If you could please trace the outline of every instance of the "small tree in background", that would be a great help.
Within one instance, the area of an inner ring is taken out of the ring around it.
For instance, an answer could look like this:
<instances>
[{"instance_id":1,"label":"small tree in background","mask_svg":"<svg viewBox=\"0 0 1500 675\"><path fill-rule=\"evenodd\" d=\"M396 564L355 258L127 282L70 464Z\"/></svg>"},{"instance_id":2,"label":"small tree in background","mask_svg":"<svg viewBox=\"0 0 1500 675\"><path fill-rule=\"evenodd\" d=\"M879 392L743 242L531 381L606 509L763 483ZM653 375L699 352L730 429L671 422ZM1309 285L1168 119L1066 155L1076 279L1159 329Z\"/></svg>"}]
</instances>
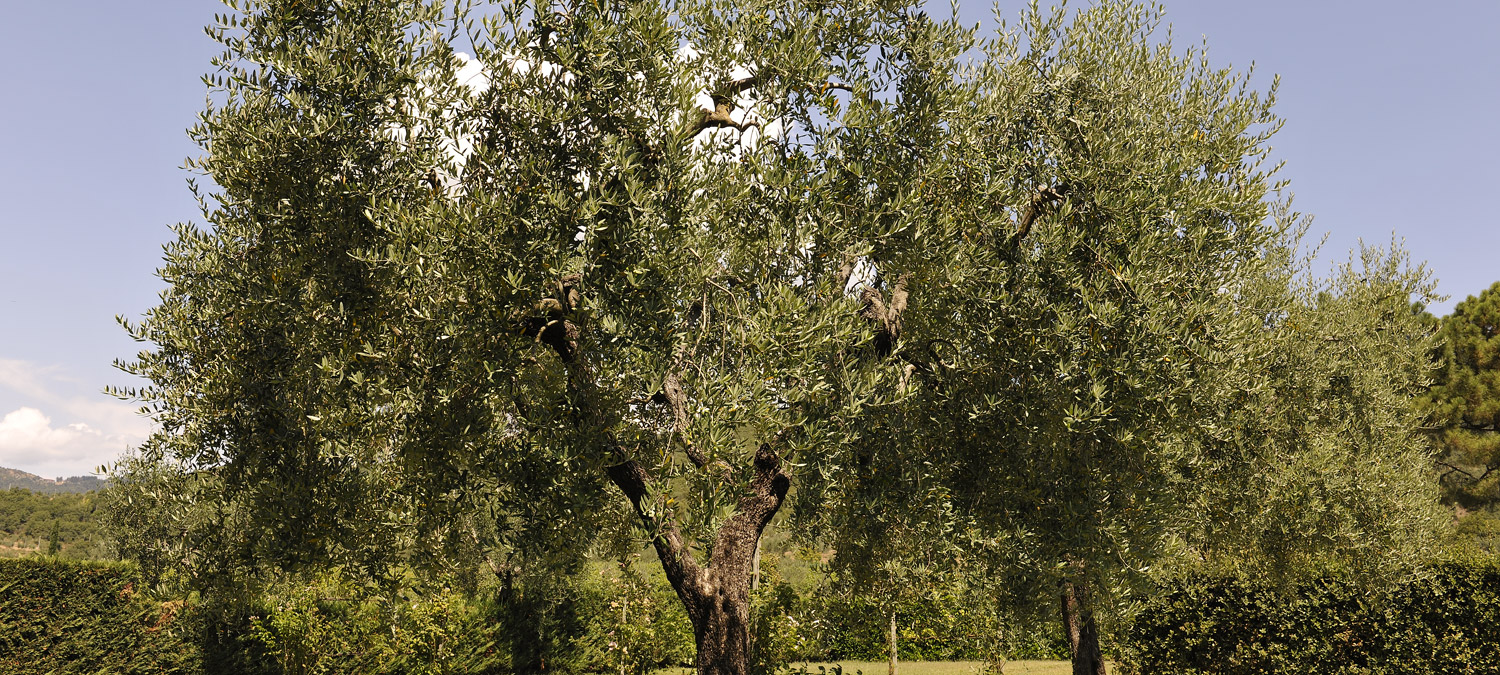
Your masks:
<instances>
[{"instance_id":1,"label":"small tree in background","mask_svg":"<svg viewBox=\"0 0 1500 675\"><path fill-rule=\"evenodd\" d=\"M1298 262L1297 245L1308 224L1304 222L1267 253L1268 265L1246 286L1234 311L1254 317L1261 327L1246 334L1235 354L1236 363L1215 373L1202 398L1209 420L1190 440L1203 446L1206 461L1191 470L1195 480L1210 485L1198 507L1208 514L1183 542L1188 552L1208 564L1276 578L1321 571L1346 571L1372 585L1398 578L1431 559L1434 544L1445 526L1432 481L1431 450L1416 403L1434 376L1429 354L1437 342L1420 307L1434 298L1434 280L1394 241L1389 248L1363 247L1324 279L1310 272L1311 258ZM1294 222L1294 214L1281 213L1280 220Z\"/></svg>"},{"instance_id":2,"label":"small tree in background","mask_svg":"<svg viewBox=\"0 0 1500 675\"><path fill-rule=\"evenodd\" d=\"M60 537L60 523L54 519L51 529L47 551L47 556L57 556L61 551L62 547Z\"/></svg>"}]
</instances>

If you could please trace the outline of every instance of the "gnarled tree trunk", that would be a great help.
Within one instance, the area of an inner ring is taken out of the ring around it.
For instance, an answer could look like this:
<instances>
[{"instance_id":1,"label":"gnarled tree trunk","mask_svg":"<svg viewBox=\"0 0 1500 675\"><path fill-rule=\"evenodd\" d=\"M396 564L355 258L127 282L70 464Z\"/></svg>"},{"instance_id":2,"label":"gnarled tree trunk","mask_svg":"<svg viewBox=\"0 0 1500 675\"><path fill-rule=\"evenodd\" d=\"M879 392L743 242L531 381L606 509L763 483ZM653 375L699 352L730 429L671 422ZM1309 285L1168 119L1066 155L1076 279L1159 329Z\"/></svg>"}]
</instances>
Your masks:
<instances>
[{"instance_id":1,"label":"gnarled tree trunk","mask_svg":"<svg viewBox=\"0 0 1500 675\"><path fill-rule=\"evenodd\" d=\"M786 498L791 478L784 470L783 461L771 444L763 444L756 450L748 494L739 501L735 515L728 519L716 534L705 566L699 566L671 514L658 523L647 501L654 492L650 473L606 435L604 451L623 461L607 468L608 477L626 495L646 529L654 533L653 543L666 576L684 606L694 629L697 652L696 664L698 675L748 675L750 664L750 592L757 575L759 538ZM578 427L603 431L611 427L612 417L596 403L597 384L586 354L579 352L579 327L569 318L581 301L580 275L571 275L558 280L554 295L539 302L532 313L518 317L521 332L552 349L566 368ZM875 324L877 356L889 356L900 334L901 316L907 303L906 276L902 276L893 288L888 303L878 291L867 287L861 294L864 305L860 315ZM688 423L685 396L677 371L685 354L681 347L673 359L679 363L665 378L660 395L672 410L674 426L681 431ZM709 465L701 451L689 444L684 449L690 460L702 470ZM839 273L838 286L842 288L853 268L852 259Z\"/></svg>"},{"instance_id":2,"label":"gnarled tree trunk","mask_svg":"<svg viewBox=\"0 0 1500 675\"><path fill-rule=\"evenodd\" d=\"M699 675L747 675L750 664L750 594L755 553L761 533L782 504L791 483L783 469L782 460L769 445L762 445L755 454L750 493L740 500L736 513L721 527L714 540L706 566L699 566L684 542L675 521L657 522L644 508L651 480L643 468L631 460L609 468L610 478L630 500L646 526L657 534L653 541L667 578L683 603L694 629L697 652L696 668Z\"/></svg>"},{"instance_id":3,"label":"gnarled tree trunk","mask_svg":"<svg viewBox=\"0 0 1500 675\"><path fill-rule=\"evenodd\" d=\"M1105 668L1099 644L1097 628L1089 601L1087 588L1084 582L1063 583L1060 603L1065 635L1069 646L1073 675L1105 675Z\"/></svg>"},{"instance_id":4,"label":"gnarled tree trunk","mask_svg":"<svg viewBox=\"0 0 1500 675\"><path fill-rule=\"evenodd\" d=\"M697 670L700 675L747 675L750 662L750 593L754 572L754 559L761 533L785 500L791 482L780 457L769 444L760 445L754 457L749 493L738 502L736 513L720 528L711 546L706 567L699 565L682 536L675 518L669 515L659 523L647 502L655 492L651 475L608 436L603 451L623 461L607 468L607 476L627 497L647 530L655 533L653 542L665 574L685 608L694 629L697 648ZM587 429L606 430L613 420L596 402L597 385L587 358L578 348L579 327L568 318L580 300L580 276L574 275L559 280L554 296L539 302L534 315L520 317L522 332L553 349L566 368L578 426ZM674 373L668 377L662 392L680 429L686 422L682 390ZM701 468L707 467L703 455L690 445L686 450L690 459Z\"/></svg>"}]
</instances>

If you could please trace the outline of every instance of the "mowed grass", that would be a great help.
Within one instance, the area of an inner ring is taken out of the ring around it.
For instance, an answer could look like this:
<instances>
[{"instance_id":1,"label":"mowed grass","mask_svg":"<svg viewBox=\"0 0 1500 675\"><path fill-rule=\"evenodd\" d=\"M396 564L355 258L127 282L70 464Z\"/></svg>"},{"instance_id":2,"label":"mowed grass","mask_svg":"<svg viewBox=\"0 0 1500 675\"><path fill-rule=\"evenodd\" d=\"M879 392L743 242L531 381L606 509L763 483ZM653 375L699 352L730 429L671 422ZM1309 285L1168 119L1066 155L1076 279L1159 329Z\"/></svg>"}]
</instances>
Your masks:
<instances>
[{"instance_id":1,"label":"mowed grass","mask_svg":"<svg viewBox=\"0 0 1500 675\"><path fill-rule=\"evenodd\" d=\"M978 675L984 663L977 661L919 661L915 662L899 662L897 675ZM1034 661L1007 661L1004 666L1004 675L1070 675L1072 671L1069 663L1065 661ZM807 672L817 675L819 666L830 669L835 665L842 666L845 675L854 675L862 671L863 675L886 675L889 665L883 661L846 661L835 663L805 663ZM692 675L694 671L688 668L656 670L652 675ZM805 664L795 663L790 665L794 673Z\"/></svg>"},{"instance_id":2,"label":"mowed grass","mask_svg":"<svg viewBox=\"0 0 1500 675\"><path fill-rule=\"evenodd\" d=\"M898 675L977 675L982 671L983 663L979 661L915 661L898 663ZM1071 663L1064 661L1007 661L1004 665L1004 675L1071 675ZM888 671L888 662L845 661L837 664L843 667L845 675L855 675L859 670L865 675L886 675ZM833 663L811 663L806 670L816 674L818 666L833 667ZM803 664L792 664L794 670Z\"/></svg>"}]
</instances>

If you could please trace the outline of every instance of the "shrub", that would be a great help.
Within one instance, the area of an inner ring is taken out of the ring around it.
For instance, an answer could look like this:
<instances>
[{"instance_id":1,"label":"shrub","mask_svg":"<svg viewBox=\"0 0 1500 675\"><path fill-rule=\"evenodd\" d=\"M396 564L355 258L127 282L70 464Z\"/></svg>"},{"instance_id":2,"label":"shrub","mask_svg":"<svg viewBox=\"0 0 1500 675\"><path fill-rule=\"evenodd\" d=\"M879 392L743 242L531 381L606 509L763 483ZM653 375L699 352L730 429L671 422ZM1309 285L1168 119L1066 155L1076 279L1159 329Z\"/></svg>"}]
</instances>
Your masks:
<instances>
[{"instance_id":1,"label":"shrub","mask_svg":"<svg viewBox=\"0 0 1500 675\"><path fill-rule=\"evenodd\" d=\"M1387 593L1364 589L1356 578L1323 577L1288 586L1275 586L1231 576L1185 578L1169 585L1137 615L1127 633L1122 656L1126 673L1184 675L1202 674L1251 675L1276 673L1401 675L1424 673L1500 673L1500 568L1493 562L1446 562L1429 568L1415 581Z\"/></svg>"},{"instance_id":2,"label":"shrub","mask_svg":"<svg viewBox=\"0 0 1500 675\"><path fill-rule=\"evenodd\" d=\"M179 619L180 602L154 602L135 592L135 568L121 563L82 562L32 558L0 561L0 672L15 675L54 673L58 674L107 672L123 675L139 673L187 673L199 670L199 651L193 648Z\"/></svg>"},{"instance_id":3,"label":"shrub","mask_svg":"<svg viewBox=\"0 0 1500 675\"><path fill-rule=\"evenodd\" d=\"M642 574L636 565L628 562L618 566L619 574L601 578L600 587L604 595L592 619L591 633L600 644L602 657L593 669L604 672L642 675L663 667L693 665L696 653L693 629L686 612L662 573Z\"/></svg>"},{"instance_id":4,"label":"shrub","mask_svg":"<svg viewBox=\"0 0 1500 675\"><path fill-rule=\"evenodd\" d=\"M894 608L896 613L898 654L902 661L990 660L1024 658L1056 658L1067 653L1060 631L1045 622L997 615L988 607L976 607L954 593L937 592L917 599L898 603ZM757 621L766 623L766 635L757 634L757 639L777 646L787 658L782 663L794 661L881 660L888 658L890 601L880 597L831 593L825 588L801 597L789 588L772 587L757 608Z\"/></svg>"},{"instance_id":5,"label":"shrub","mask_svg":"<svg viewBox=\"0 0 1500 675\"><path fill-rule=\"evenodd\" d=\"M387 674L436 675L440 673L479 673L495 671L501 660L495 651L494 625L485 621L473 603L450 591L441 591L419 599L327 599L323 589L315 586L289 586L269 605L263 615L249 617L249 637L270 654L286 675Z\"/></svg>"}]
</instances>

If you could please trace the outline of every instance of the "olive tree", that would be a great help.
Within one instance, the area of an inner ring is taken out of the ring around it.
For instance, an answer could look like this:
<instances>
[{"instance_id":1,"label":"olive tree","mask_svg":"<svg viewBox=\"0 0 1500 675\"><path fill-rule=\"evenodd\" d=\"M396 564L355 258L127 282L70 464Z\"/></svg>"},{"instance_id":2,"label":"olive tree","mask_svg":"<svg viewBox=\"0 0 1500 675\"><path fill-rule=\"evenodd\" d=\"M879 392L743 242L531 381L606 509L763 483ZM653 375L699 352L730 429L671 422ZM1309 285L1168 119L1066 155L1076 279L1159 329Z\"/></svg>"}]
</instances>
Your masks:
<instances>
[{"instance_id":1,"label":"olive tree","mask_svg":"<svg viewBox=\"0 0 1500 675\"><path fill-rule=\"evenodd\" d=\"M750 573L758 539L798 479L838 482L840 449L857 436L862 407L905 371L891 366L909 290L904 280L946 252L911 244L932 232L931 192L946 166L919 158L941 129L961 33L902 3L518 2L481 7L443 3L228 0L229 11L209 33L226 47L209 79L214 94L193 133L205 153L190 164L210 181L201 192L206 226L180 225L160 273L168 285L160 305L127 329L148 346L126 369L150 379L150 387L118 393L142 400L161 427L119 479L140 488L140 499L195 509L191 537L154 544L196 584L328 566L394 586L411 570L443 572L485 560L507 581L519 566L563 565L630 521L650 544L693 624L700 673L743 673L747 669ZM193 476L193 505L156 494L160 476Z\"/></svg>"},{"instance_id":2,"label":"olive tree","mask_svg":"<svg viewBox=\"0 0 1500 675\"><path fill-rule=\"evenodd\" d=\"M1267 252L1267 262L1229 306L1253 322L1230 356L1235 367L1220 370L1205 387L1205 419L1191 439L1205 450L1205 460L1193 474L1212 488L1201 491L1198 506L1205 514L1181 542L1201 561L1273 577L1339 568L1371 581L1394 580L1430 559L1435 538L1445 528L1432 479L1432 450L1417 403L1435 375L1429 357L1437 340L1420 307L1434 297L1434 281L1395 241L1388 249L1364 246L1325 278L1311 273L1309 260L1298 261L1295 248L1306 222Z\"/></svg>"},{"instance_id":3,"label":"olive tree","mask_svg":"<svg viewBox=\"0 0 1500 675\"><path fill-rule=\"evenodd\" d=\"M962 553L943 557L987 578L973 584L1012 604L1047 596L1059 609L1077 673L1103 673L1096 613L1114 614L1161 564L1255 550L1296 558L1352 544L1364 552L1418 549L1430 530L1430 491L1423 488L1423 448L1407 403L1425 376L1420 357L1427 340L1406 308L1432 288L1397 255L1343 271L1327 286L1297 281L1294 252L1300 229L1280 202L1265 155L1279 122L1271 111L1275 95L1252 92L1248 75L1214 67L1202 50L1179 51L1156 34L1157 9L1126 2L1102 2L1071 16L1062 9L1025 11L1017 28L986 43L984 60L972 75L974 105L951 124L949 165L986 181L950 198L963 245L944 283L924 285L905 316L903 350L912 360L912 391L897 404L874 409L871 425L886 432L858 445L851 457L865 471L830 513L829 535L850 566L879 574L864 561L910 557L910 544L891 540L904 532L954 541Z\"/></svg>"},{"instance_id":4,"label":"olive tree","mask_svg":"<svg viewBox=\"0 0 1500 675\"><path fill-rule=\"evenodd\" d=\"M1102 672L1093 611L1118 570L1148 562L1181 519L1192 484L1179 478L1180 467L1192 461L1193 450L1172 442L1192 420L1194 386L1231 328L1213 323L1222 293L1273 234L1265 224L1269 177L1260 164L1277 121L1269 114L1272 97L1246 92L1243 76L1211 67L1202 55L1153 42L1154 15L1131 3L1101 3L1069 19L1063 10L1026 12L1016 33L1002 34L987 45L969 142L962 161L991 179L968 207L974 211L963 277L907 314L907 335L934 355L931 380L892 420L906 443L929 448L941 467L938 485L952 495L976 554L1000 562L1013 587L1050 588L1061 604L1077 672Z\"/></svg>"}]
</instances>

